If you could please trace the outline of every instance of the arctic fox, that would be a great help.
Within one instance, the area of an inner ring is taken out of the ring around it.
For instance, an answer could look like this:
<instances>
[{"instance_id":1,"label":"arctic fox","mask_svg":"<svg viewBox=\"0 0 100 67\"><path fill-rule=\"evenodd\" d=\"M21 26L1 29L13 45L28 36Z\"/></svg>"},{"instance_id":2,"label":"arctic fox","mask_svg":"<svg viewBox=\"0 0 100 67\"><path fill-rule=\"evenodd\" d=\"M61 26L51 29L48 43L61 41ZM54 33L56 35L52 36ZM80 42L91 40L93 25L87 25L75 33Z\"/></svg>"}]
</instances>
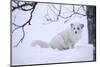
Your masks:
<instances>
[{"instance_id":1,"label":"arctic fox","mask_svg":"<svg viewBox=\"0 0 100 67\"><path fill-rule=\"evenodd\" d=\"M83 31L84 24L78 23L71 23L70 26L69 30L68 28L61 32L56 35L50 42L50 43L45 42L41 40L34 40L36 41L32 42L32 46L34 46L38 45L43 48L47 48L52 47L50 48L62 50L73 48L76 43L80 40L82 33L82 29Z\"/></svg>"}]
</instances>

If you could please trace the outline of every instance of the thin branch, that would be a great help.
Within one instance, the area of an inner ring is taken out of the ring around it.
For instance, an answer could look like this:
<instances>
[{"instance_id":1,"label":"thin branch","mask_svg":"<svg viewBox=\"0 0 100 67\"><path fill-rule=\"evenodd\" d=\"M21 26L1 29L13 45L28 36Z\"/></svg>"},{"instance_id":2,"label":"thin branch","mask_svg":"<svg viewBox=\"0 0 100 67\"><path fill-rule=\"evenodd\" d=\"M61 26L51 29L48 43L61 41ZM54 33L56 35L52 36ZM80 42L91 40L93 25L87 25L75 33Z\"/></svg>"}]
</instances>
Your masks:
<instances>
[{"instance_id":1,"label":"thin branch","mask_svg":"<svg viewBox=\"0 0 100 67\"><path fill-rule=\"evenodd\" d=\"M64 17L62 18L67 19L63 22L66 23L68 20L69 22L69 18L70 20L71 18L74 14L74 13L69 16L64 18Z\"/></svg>"},{"instance_id":2,"label":"thin branch","mask_svg":"<svg viewBox=\"0 0 100 67\"><path fill-rule=\"evenodd\" d=\"M16 24L15 25L16 15L14 18L14 22L11 24L14 25L16 27L12 32L12 33L21 27L22 26L20 26Z\"/></svg>"},{"instance_id":3,"label":"thin branch","mask_svg":"<svg viewBox=\"0 0 100 67\"><path fill-rule=\"evenodd\" d=\"M22 28L23 33L23 37L21 38L17 44L18 45L13 46L16 47L21 43L19 42L22 42L25 36L25 33L24 28L27 24L31 25L30 22L32 18L32 14L34 10L35 9L33 9L30 14L30 19L25 23L21 26L17 25L18 24L12 23L16 26L17 26L12 32L12 33L17 30L21 28Z\"/></svg>"},{"instance_id":4,"label":"thin branch","mask_svg":"<svg viewBox=\"0 0 100 67\"><path fill-rule=\"evenodd\" d=\"M19 29L23 26L18 26L11 32L13 33L18 29ZM16 24L15 23L15 25L16 25Z\"/></svg>"},{"instance_id":5,"label":"thin branch","mask_svg":"<svg viewBox=\"0 0 100 67\"><path fill-rule=\"evenodd\" d=\"M49 9L56 15L57 15L55 11L48 5Z\"/></svg>"},{"instance_id":6,"label":"thin branch","mask_svg":"<svg viewBox=\"0 0 100 67\"><path fill-rule=\"evenodd\" d=\"M16 14L14 18L14 24L16 19Z\"/></svg>"},{"instance_id":7,"label":"thin branch","mask_svg":"<svg viewBox=\"0 0 100 67\"><path fill-rule=\"evenodd\" d=\"M31 9L30 16L30 17L27 21L27 22L21 25L17 25L15 22L16 17L15 15L14 22L12 24L17 27L13 29L12 32L13 34L16 30L21 29L23 33L23 34L21 38L18 42L14 47L17 47L22 41L23 43L23 41L25 37L25 32L24 28L27 24L30 25L31 25L30 21L32 20L32 15L37 4L37 2L34 2L30 3L26 2L23 4L19 5L19 2L17 2L15 3L19 6L15 7L11 6L13 7L12 11L17 10L15 9L19 9L23 11L30 11ZM27 6L32 6L32 8L28 9L26 9L22 8Z\"/></svg>"},{"instance_id":8,"label":"thin branch","mask_svg":"<svg viewBox=\"0 0 100 67\"><path fill-rule=\"evenodd\" d=\"M30 14L30 18L29 19L26 23L27 24L28 22L30 26L31 25L30 20L31 22L32 16L32 12L33 14L34 9L33 9ZM25 24L24 23L24 25L25 25Z\"/></svg>"},{"instance_id":9,"label":"thin branch","mask_svg":"<svg viewBox=\"0 0 100 67\"><path fill-rule=\"evenodd\" d=\"M60 10L56 8L54 4L51 6L58 11Z\"/></svg>"},{"instance_id":10,"label":"thin branch","mask_svg":"<svg viewBox=\"0 0 100 67\"><path fill-rule=\"evenodd\" d=\"M73 5L73 13L66 17L64 17L60 15L61 18L66 19L64 22L65 23L70 20L72 16L76 14L79 15L84 16L88 16L77 12L80 10L81 6L76 10L78 11L75 11L75 5Z\"/></svg>"},{"instance_id":11,"label":"thin branch","mask_svg":"<svg viewBox=\"0 0 100 67\"><path fill-rule=\"evenodd\" d=\"M18 27L20 26L14 23L12 23L13 25Z\"/></svg>"},{"instance_id":12,"label":"thin branch","mask_svg":"<svg viewBox=\"0 0 100 67\"><path fill-rule=\"evenodd\" d=\"M83 11L86 11L83 5L82 6Z\"/></svg>"},{"instance_id":13,"label":"thin branch","mask_svg":"<svg viewBox=\"0 0 100 67\"><path fill-rule=\"evenodd\" d=\"M87 16L87 15L76 12L75 13L75 14L83 16Z\"/></svg>"},{"instance_id":14,"label":"thin branch","mask_svg":"<svg viewBox=\"0 0 100 67\"><path fill-rule=\"evenodd\" d=\"M73 5L73 12L75 12L75 5Z\"/></svg>"},{"instance_id":15,"label":"thin branch","mask_svg":"<svg viewBox=\"0 0 100 67\"><path fill-rule=\"evenodd\" d=\"M13 3L14 1L17 5L18 6L13 6L12 4L12 11L17 10L15 9L20 9L24 11L29 11L33 9L33 8L26 9L22 7L30 6L33 7L33 5L37 4L34 2L28 3L30 2L24 2L24 4L19 5L20 1L17 1L13 0Z\"/></svg>"},{"instance_id":16,"label":"thin branch","mask_svg":"<svg viewBox=\"0 0 100 67\"><path fill-rule=\"evenodd\" d=\"M14 22L12 23L13 25L18 27L20 25L15 24L16 16L14 18Z\"/></svg>"},{"instance_id":17,"label":"thin branch","mask_svg":"<svg viewBox=\"0 0 100 67\"><path fill-rule=\"evenodd\" d=\"M45 24L49 24L53 22L57 22L58 21L60 17L67 20L64 21L64 23L65 23L71 19L73 15L76 15L87 16L87 15L80 13L79 12L80 8L82 8L82 6L78 7L78 8L75 12L75 5L71 5L73 6L73 13L68 16L65 17L61 15L62 5L60 5L60 9L59 10L54 6L56 5L52 5L53 8L58 11L58 14L56 13L55 12L49 5L49 7L51 11L55 14L57 18L54 20L49 17L50 18L46 21L52 21L48 23L43 23ZM49 15L48 14L48 16L49 16Z\"/></svg>"},{"instance_id":18,"label":"thin branch","mask_svg":"<svg viewBox=\"0 0 100 67\"><path fill-rule=\"evenodd\" d=\"M62 7L62 5L60 5L59 13L58 16L60 16Z\"/></svg>"},{"instance_id":19,"label":"thin branch","mask_svg":"<svg viewBox=\"0 0 100 67\"><path fill-rule=\"evenodd\" d=\"M20 44L21 41L21 44L25 36L25 32L24 27L20 27L22 28L23 36L22 37L17 44L18 45L13 46L16 47Z\"/></svg>"},{"instance_id":20,"label":"thin branch","mask_svg":"<svg viewBox=\"0 0 100 67\"><path fill-rule=\"evenodd\" d=\"M74 12L78 12L80 10L81 6L77 9L78 10Z\"/></svg>"},{"instance_id":21,"label":"thin branch","mask_svg":"<svg viewBox=\"0 0 100 67\"><path fill-rule=\"evenodd\" d=\"M45 24L49 24L53 22L57 22L59 19L59 15L60 17L62 7L60 3L60 6L59 11L53 4L51 9L51 6L48 5L49 9L56 15L56 19L55 20L51 19L49 15L48 14L48 9L47 11L47 15L45 15L49 17L45 19L48 19L46 20L51 22L47 23L42 23ZM53 7L58 13L58 14L52 9Z\"/></svg>"}]
</instances>

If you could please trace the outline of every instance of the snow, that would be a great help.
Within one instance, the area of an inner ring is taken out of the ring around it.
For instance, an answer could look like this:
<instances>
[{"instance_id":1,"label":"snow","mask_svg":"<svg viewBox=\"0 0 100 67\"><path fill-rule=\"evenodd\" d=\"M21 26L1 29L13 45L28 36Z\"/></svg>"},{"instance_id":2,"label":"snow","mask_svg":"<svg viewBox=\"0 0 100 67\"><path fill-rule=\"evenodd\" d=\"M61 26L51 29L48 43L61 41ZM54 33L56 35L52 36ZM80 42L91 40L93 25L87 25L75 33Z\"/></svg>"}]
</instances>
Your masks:
<instances>
[{"instance_id":1,"label":"snow","mask_svg":"<svg viewBox=\"0 0 100 67\"><path fill-rule=\"evenodd\" d=\"M45 25L42 23L47 23L46 18L44 16L46 15L47 5L47 4L42 3L38 3L38 5L37 5L35 10L33 14L33 19L31 20L31 24L33 25L28 26L28 25L24 27L25 31L25 35L26 34L24 39L22 43L20 43L20 45L18 47L14 48L13 46L18 42L22 35L23 34L21 30L15 31L12 35L12 65L19 65L36 64L52 63L69 62L86 61L92 61L93 59L93 49L94 49L92 45L90 44L88 44L88 37L87 22L87 18L86 16L82 16L74 15L66 24L62 23L67 19L64 19L60 18L59 21ZM60 51L56 49L55 50L50 48L40 48L39 46L33 47L32 48L31 43L35 40L41 40L45 41L49 43L50 40L58 33L64 30L68 27L69 27L69 24L73 22L79 22L84 24L84 28L81 40L76 44L75 43L75 48L67 50ZM12 15L12 18L13 20L16 15L16 20L15 20L18 25L22 25L25 21L26 22L30 15L30 12L26 12L18 10L15 10ZM71 5L69 6L68 4L69 8L67 7L69 10L73 9L69 7L73 7ZM80 12L82 12L81 9ZM64 11L64 8L63 9Z\"/></svg>"},{"instance_id":2,"label":"snow","mask_svg":"<svg viewBox=\"0 0 100 67\"><path fill-rule=\"evenodd\" d=\"M22 47L14 48L13 51L12 56L13 54L12 60L12 64L15 65L19 65L34 64L39 64L50 63L54 63L67 62L71 62L86 61L92 61L93 59L93 46L91 45L87 45L89 46L79 46L73 49L66 50L60 51L56 49L54 50L50 48L40 48L39 46L33 47L28 46L26 47Z\"/></svg>"}]
</instances>

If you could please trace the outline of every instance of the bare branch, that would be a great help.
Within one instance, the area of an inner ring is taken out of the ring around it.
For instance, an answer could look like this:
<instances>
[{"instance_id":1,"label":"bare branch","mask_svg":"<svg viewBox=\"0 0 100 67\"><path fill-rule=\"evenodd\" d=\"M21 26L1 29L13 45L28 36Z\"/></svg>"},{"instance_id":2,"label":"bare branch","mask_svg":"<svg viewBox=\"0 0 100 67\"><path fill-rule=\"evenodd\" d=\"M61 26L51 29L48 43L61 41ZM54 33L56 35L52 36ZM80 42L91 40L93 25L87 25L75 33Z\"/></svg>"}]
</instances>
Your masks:
<instances>
[{"instance_id":1,"label":"bare branch","mask_svg":"<svg viewBox=\"0 0 100 67\"><path fill-rule=\"evenodd\" d=\"M22 37L17 44L18 45L13 46L16 47L21 43L19 42L22 42L25 36L25 32L24 27L20 27L22 28L23 36Z\"/></svg>"},{"instance_id":2,"label":"bare branch","mask_svg":"<svg viewBox=\"0 0 100 67\"><path fill-rule=\"evenodd\" d=\"M20 26L14 23L12 23L13 25L18 27Z\"/></svg>"},{"instance_id":3,"label":"bare branch","mask_svg":"<svg viewBox=\"0 0 100 67\"><path fill-rule=\"evenodd\" d=\"M70 20L72 16L76 14L79 15L84 16L88 16L83 14L82 14L78 12L82 6L80 6L77 10L76 12L75 9L75 5L73 5L73 13L66 17L60 16L62 18L67 19L63 22L65 23Z\"/></svg>"},{"instance_id":4,"label":"bare branch","mask_svg":"<svg viewBox=\"0 0 100 67\"><path fill-rule=\"evenodd\" d=\"M18 26L17 25L13 23L13 24L17 26L13 31L11 32L13 33L18 29L22 27L23 26Z\"/></svg>"},{"instance_id":5,"label":"bare branch","mask_svg":"<svg viewBox=\"0 0 100 67\"><path fill-rule=\"evenodd\" d=\"M19 5L19 4L21 1L12 0L13 2L17 4L17 6L13 6L12 4L12 11L17 10L15 9L19 9L25 11L29 11L33 9L32 7L34 6L32 5L36 5L36 2L29 2L31 3L27 2L22 3L24 4ZM26 7L29 6L32 8L27 8L29 9L23 7Z\"/></svg>"},{"instance_id":6,"label":"bare branch","mask_svg":"<svg viewBox=\"0 0 100 67\"><path fill-rule=\"evenodd\" d=\"M51 6L48 5L49 9L56 15L56 19L55 20L51 19L49 15L48 16L48 11L47 9L47 14L48 18L46 18L48 22L49 21L51 22L47 23L42 23L45 24L49 24L53 22L57 22L59 19L59 17L61 13L62 5L60 3L60 8L58 9L54 6L56 5L52 5L52 7L51 9ZM57 14L52 8L53 8L59 13Z\"/></svg>"},{"instance_id":7,"label":"bare branch","mask_svg":"<svg viewBox=\"0 0 100 67\"><path fill-rule=\"evenodd\" d=\"M78 12L82 6L80 6L77 10L76 12Z\"/></svg>"},{"instance_id":8,"label":"bare branch","mask_svg":"<svg viewBox=\"0 0 100 67\"><path fill-rule=\"evenodd\" d=\"M11 24L15 26L16 27L12 30L12 34L19 29L21 29L23 33L21 38L18 42L14 47L17 47L22 41L23 43L23 41L25 37L25 32L24 27L27 25L31 25L31 23L30 23L32 19L32 15L37 4L37 2L25 2L21 4L19 4L20 2L21 1L11 0L17 4L17 6L14 6L12 4L12 8L13 6L12 10L13 11L17 9L24 11L30 11L31 10L30 14L30 18L26 21L28 22L25 22L25 23L21 25L17 25L15 22L16 17L15 15L14 22ZM31 8L29 9L24 8L28 6L31 6Z\"/></svg>"},{"instance_id":9,"label":"bare branch","mask_svg":"<svg viewBox=\"0 0 100 67\"><path fill-rule=\"evenodd\" d=\"M29 19L26 23L30 23L28 24L31 25L30 20L31 22L32 16L32 14L34 10L34 7L30 14L30 18Z\"/></svg>"},{"instance_id":10,"label":"bare branch","mask_svg":"<svg viewBox=\"0 0 100 67\"><path fill-rule=\"evenodd\" d=\"M75 14L83 16L87 16L87 15L76 12L75 13Z\"/></svg>"},{"instance_id":11,"label":"bare branch","mask_svg":"<svg viewBox=\"0 0 100 67\"><path fill-rule=\"evenodd\" d=\"M51 5L48 5L49 9L56 15L57 15L55 11L49 6Z\"/></svg>"},{"instance_id":12,"label":"bare branch","mask_svg":"<svg viewBox=\"0 0 100 67\"><path fill-rule=\"evenodd\" d=\"M53 22L57 22L58 21L60 17L66 20L63 22L65 23L71 19L73 15L76 15L87 16L87 15L80 13L79 12L80 8L83 8L83 6L78 7L77 11L75 8L75 5L71 5L73 6L73 11L72 9L73 13L68 16L65 16L65 17L61 15L62 6L61 4L59 9L58 9L54 6L56 5L52 5L52 7L51 9L51 6L49 6L49 9L55 14L57 18L54 20L49 17L50 18L46 20L48 21L52 21L51 22L46 24L49 24ZM52 10L53 7L57 12L58 10L58 15L53 9ZM49 15L48 14L48 16L49 16Z\"/></svg>"},{"instance_id":13,"label":"bare branch","mask_svg":"<svg viewBox=\"0 0 100 67\"><path fill-rule=\"evenodd\" d=\"M75 12L75 5L73 5L73 12Z\"/></svg>"},{"instance_id":14,"label":"bare branch","mask_svg":"<svg viewBox=\"0 0 100 67\"><path fill-rule=\"evenodd\" d=\"M54 4L51 6L58 11L60 10L56 8Z\"/></svg>"},{"instance_id":15,"label":"bare branch","mask_svg":"<svg viewBox=\"0 0 100 67\"><path fill-rule=\"evenodd\" d=\"M83 11L86 11L83 5L82 6Z\"/></svg>"},{"instance_id":16,"label":"bare branch","mask_svg":"<svg viewBox=\"0 0 100 67\"><path fill-rule=\"evenodd\" d=\"M74 13L69 16L64 18L65 19L67 19L63 22L65 23L70 20L73 15L74 15Z\"/></svg>"}]
</instances>

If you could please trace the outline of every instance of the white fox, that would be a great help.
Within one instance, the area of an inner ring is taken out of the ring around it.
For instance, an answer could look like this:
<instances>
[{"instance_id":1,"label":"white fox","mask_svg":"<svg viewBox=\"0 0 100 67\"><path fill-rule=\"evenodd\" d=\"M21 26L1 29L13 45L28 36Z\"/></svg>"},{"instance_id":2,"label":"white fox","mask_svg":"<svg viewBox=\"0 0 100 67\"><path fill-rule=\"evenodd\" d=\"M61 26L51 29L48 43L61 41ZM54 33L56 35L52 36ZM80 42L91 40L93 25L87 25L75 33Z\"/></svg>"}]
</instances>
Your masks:
<instances>
[{"instance_id":1,"label":"white fox","mask_svg":"<svg viewBox=\"0 0 100 67\"><path fill-rule=\"evenodd\" d=\"M71 49L69 48L74 48L74 45L80 40L82 33L82 29L83 31L84 24L78 23L71 23L70 26L69 30L68 28L61 32L56 35L50 42L50 43L45 42L41 40L34 40L36 41L32 42L32 46L34 46L38 45L43 48L47 48L52 47L50 48L56 49L56 48L60 50Z\"/></svg>"}]
</instances>

